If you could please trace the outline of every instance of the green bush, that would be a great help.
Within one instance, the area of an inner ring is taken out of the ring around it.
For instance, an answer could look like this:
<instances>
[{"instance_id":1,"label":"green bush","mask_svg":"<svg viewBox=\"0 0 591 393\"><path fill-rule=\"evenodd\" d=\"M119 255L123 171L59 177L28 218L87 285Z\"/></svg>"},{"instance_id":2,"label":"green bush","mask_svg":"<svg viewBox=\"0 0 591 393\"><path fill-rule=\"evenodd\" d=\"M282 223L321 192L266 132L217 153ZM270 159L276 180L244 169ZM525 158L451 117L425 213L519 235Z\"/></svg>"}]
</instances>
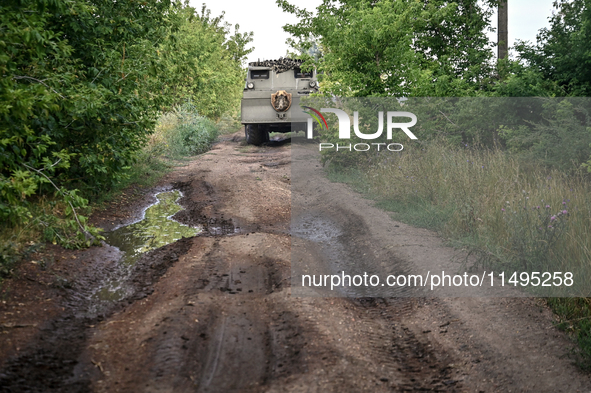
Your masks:
<instances>
[{"instance_id":1,"label":"green bush","mask_svg":"<svg viewBox=\"0 0 591 393\"><path fill-rule=\"evenodd\" d=\"M237 24L233 32L221 16L213 18L204 6L200 12L176 0L8 0L0 1L0 221L4 225L0 234L0 271L11 265L12 257L23 250L21 242L44 239L70 247L85 247L99 234L78 211L88 211L89 201L102 197L137 175L137 167L144 169L143 175L162 169L158 162L159 152L145 149L161 112L190 98L195 101L201 114L216 119L236 106L240 99L244 74L242 63L251 49L245 49L252 40L252 33L239 33ZM195 108L181 108L177 114L179 126L171 142L180 154L196 154L207 149L215 137L213 122L197 115ZM47 200L62 206L47 213L37 214Z\"/></svg>"},{"instance_id":2,"label":"green bush","mask_svg":"<svg viewBox=\"0 0 591 393\"><path fill-rule=\"evenodd\" d=\"M209 119L199 115L195 107L192 103L185 103L160 117L155 133L148 148L157 155L162 154L172 158L177 158L204 153L209 150L212 144L218 136L218 129L215 123Z\"/></svg>"},{"instance_id":3,"label":"green bush","mask_svg":"<svg viewBox=\"0 0 591 393\"><path fill-rule=\"evenodd\" d=\"M195 107L189 104L185 104L175 112L179 119L179 123L176 128L175 132L170 135L169 144L174 146L175 151L179 154L184 155L195 155L205 152L210 149L211 145L218 135L216 125L212 121L205 117L198 115Z\"/></svg>"},{"instance_id":4,"label":"green bush","mask_svg":"<svg viewBox=\"0 0 591 393\"><path fill-rule=\"evenodd\" d=\"M163 98L151 92L158 88L158 55L156 45L168 38L175 23L172 19L171 1L146 0L141 8L129 1L6 0L0 6L0 173L0 220L12 226L30 221L32 217L28 199L35 195L45 195L55 192L73 208L86 206L86 200L68 189L83 188L88 196L101 191L119 181L141 147L152 128L157 114L157 106L163 103ZM65 214L77 219L72 211Z\"/></svg>"}]
</instances>

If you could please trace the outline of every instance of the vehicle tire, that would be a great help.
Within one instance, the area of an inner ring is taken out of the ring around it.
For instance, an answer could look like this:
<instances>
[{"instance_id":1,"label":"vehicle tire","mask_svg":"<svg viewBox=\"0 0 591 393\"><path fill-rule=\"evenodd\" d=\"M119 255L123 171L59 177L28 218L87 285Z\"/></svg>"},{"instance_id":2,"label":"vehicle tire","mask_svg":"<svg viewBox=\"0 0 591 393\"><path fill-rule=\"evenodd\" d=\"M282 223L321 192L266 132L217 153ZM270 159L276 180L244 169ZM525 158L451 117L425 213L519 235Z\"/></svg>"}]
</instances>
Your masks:
<instances>
[{"instance_id":1,"label":"vehicle tire","mask_svg":"<svg viewBox=\"0 0 591 393\"><path fill-rule=\"evenodd\" d=\"M257 124L246 124L245 129L246 143L254 145L259 146L264 143L269 141L269 133L261 126Z\"/></svg>"}]
</instances>

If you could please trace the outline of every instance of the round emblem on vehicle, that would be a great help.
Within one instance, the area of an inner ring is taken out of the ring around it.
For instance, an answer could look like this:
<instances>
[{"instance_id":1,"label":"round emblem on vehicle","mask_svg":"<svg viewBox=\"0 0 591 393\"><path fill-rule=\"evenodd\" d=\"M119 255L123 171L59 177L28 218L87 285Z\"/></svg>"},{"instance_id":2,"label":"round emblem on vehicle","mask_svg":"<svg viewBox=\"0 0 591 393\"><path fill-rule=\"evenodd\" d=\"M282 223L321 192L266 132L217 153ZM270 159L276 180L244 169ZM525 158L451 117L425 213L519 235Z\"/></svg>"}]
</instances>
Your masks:
<instances>
[{"instance_id":1,"label":"round emblem on vehicle","mask_svg":"<svg viewBox=\"0 0 591 393\"><path fill-rule=\"evenodd\" d=\"M274 109L279 112L285 112L290 108L292 100L292 94L288 93L284 90L280 90L271 95L271 104Z\"/></svg>"}]
</instances>

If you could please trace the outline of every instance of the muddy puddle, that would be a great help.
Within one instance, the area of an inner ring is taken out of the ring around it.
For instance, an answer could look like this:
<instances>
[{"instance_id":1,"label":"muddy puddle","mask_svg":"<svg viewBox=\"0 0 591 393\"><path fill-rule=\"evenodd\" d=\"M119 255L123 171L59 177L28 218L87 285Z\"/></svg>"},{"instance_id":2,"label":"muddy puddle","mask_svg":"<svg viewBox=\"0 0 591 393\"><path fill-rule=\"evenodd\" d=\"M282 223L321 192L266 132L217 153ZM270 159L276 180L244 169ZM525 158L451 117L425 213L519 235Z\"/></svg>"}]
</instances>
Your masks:
<instances>
[{"instance_id":1,"label":"muddy puddle","mask_svg":"<svg viewBox=\"0 0 591 393\"><path fill-rule=\"evenodd\" d=\"M119 249L122 253L117 271L112 273L106 280L93 294L92 299L100 301L116 302L123 299L131 293L132 289L126 283L132 267L142 254L174 242L180 239L197 235L202 229L189 226L175 221L171 217L183 209L177 202L183 194L176 190L156 194L157 202L146 209L141 220L131 224L103 234L106 243Z\"/></svg>"},{"instance_id":2,"label":"muddy puddle","mask_svg":"<svg viewBox=\"0 0 591 393\"><path fill-rule=\"evenodd\" d=\"M316 262L322 261L314 267L308 266L301 269L321 272L323 274L339 274L343 271L351 271L360 262L351 257L343 243L343 239L345 232L336 222L327 217L323 216L317 212L309 212L292 219L292 235L296 238L303 239L305 243L295 243L295 247L300 247L304 249L316 248L320 252L316 256L321 259L314 258ZM337 296L350 297L364 297L366 294L356 288L349 288L337 287L334 292ZM299 266L292 263L292 268L297 272L292 276L300 277L302 273L297 270Z\"/></svg>"},{"instance_id":3,"label":"muddy puddle","mask_svg":"<svg viewBox=\"0 0 591 393\"><path fill-rule=\"evenodd\" d=\"M365 274L386 277L390 275L396 276L406 273L405 266L397 260L386 254L379 256L373 248L372 244L374 240L369 232L354 215L348 212L333 212L334 217L319 211L309 210L292 218L292 277L302 277L302 275L311 273L321 282L320 277L326 275L361 277ZM378 297L403 297L410 296L416 292L407 287L378 285L363 285L351 284L330 288L310 282L310 287L300 290L301 281L292 281L292 293L309 296L339 296L353 298ZM313 287L314 291L308 290Z\"/></svg>"}]
</instances>

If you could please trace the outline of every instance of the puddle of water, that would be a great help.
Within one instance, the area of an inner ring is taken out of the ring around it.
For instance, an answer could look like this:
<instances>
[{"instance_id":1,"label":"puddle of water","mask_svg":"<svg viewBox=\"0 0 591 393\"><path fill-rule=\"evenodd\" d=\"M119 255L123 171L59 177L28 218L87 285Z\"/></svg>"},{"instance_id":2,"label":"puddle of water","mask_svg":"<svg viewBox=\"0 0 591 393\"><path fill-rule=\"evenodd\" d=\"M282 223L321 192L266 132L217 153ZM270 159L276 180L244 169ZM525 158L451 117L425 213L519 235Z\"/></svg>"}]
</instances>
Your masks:
<instances>
[{"instance_id":1,"label":"puddle of water","mask_svg":"<svg viewBox=\"0 0 591 393\"><path fill-rule=\"evenodd\" d=\"M362 275L366 272L379 272L381 276L385 277L389 274L399 275L401 270L397 263L386 265L377 265L373 257L365 257L364 248L371 251L371 244L355 243L343 236L346 232L346 228L329 217L323 216L321 212L309 211L301 215L292 216L291 227L293 237L303 239L314 243L320 257L314 259L313 263L305 264L299 259L293 259L294 253L306 254L305 248L310 244L306 242L298 242L292 243L292 291L298 294L309 296L310 292L299 292L302 287L299 278L304 274L314 274L321 275L325 274L338 275L342 274ZM339 286L329 291L324 287L317 287L319 296L338 296L356 298L390 296L402 296L410 291L405 287L385 287L380 291L381 287L363 286L354 285L343 287ZM294 281L293 277L297 277Z\"/></svg>"},{"instance_id":2,"label":"puddle of water","mask_svg":"<svg viewBox=\"0 0 591 393\"><path fill-rule=\"evenodd\" d=\"M143 219L137 222L103 234L107 243L118 248L124 253L120 263L120 270L112 277L106 280L104 284L99 287L92 297L97 300L106 301L118 301L130 294L131 288L126 287L126 280L133 266L141 254L177 241L184 237L192 237L199 233L201 229L185 225L171 219L171 216L184 209L177 202L182 195L179 190L156 194L157 203L147 208Z\"/></svg>"},{"instance_id":3,"label":"puddle of water","mask_svg":"<svg viewBox=\"0 0 591 393\"><path fill-rule=\"evenodd\" d=\"M146 209L144 219L133 224L119 228L113 231L104 234L107 243L118 248L125 253L122 263L133 264L139 255L179 240L184 237L191 237L196 235L200 230L180 223L169 218L183 209L176 201L181 197L180 191L176 191L163 192L156 195L158 202Z\"/></svg>"}]
</instances>

